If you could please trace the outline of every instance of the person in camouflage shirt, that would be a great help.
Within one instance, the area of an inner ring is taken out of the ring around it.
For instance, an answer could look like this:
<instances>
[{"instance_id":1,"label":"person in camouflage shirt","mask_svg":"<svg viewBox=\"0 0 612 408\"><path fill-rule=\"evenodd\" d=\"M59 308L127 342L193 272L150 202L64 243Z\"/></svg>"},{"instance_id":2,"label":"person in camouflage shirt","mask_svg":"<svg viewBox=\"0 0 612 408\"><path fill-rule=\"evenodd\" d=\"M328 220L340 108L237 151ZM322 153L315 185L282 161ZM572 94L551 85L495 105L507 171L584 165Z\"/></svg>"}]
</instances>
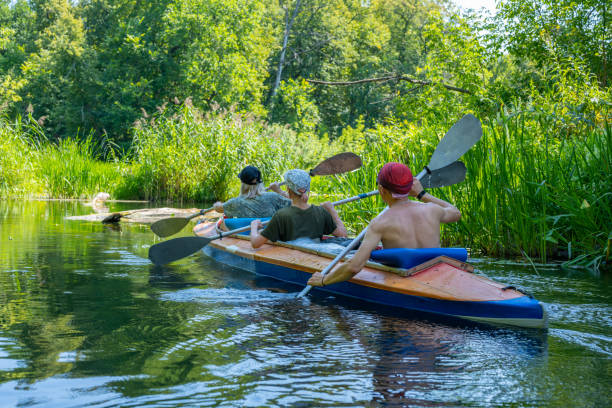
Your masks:
<instances>
[{"instance_id":1,"label":"person in camouflage shirt","mask_svg":"<svg viewBox=\"0 0 612 408\"><path fill-rule=\"evenodd\" d=\"M253 166L247 166L242 170L238 176L241 181L240 195L225 202L215 202L214 207L215 211L225 214L225 218L266 218L271 217L280 209L291 205L291 200L280 189L277 183L273 183L270 187L277 192L266 192L265 188L262 181L260 170Z\"/></svg>"}]
</instances>

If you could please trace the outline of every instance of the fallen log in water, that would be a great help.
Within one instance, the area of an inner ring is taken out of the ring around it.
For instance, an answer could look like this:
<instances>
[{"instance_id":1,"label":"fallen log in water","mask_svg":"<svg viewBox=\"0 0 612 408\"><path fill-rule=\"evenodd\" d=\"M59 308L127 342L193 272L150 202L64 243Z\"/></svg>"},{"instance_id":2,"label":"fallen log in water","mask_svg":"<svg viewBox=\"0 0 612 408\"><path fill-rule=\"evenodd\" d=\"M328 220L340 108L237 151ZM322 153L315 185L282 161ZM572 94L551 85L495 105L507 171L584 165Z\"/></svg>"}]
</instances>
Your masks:
<instances>
[{"instance_id":1,"label":"fallen log in water","mask_svg":"<svg viewBox=\"0 0 612 408\"><path fill-rule=\"evenodd\" d=\"M172 217L186 217L200 211L196 208L180 209L163 207L165 208L150 208L130 210L110 213L98 213L80 216L69 216L64 218L70 220L91 221L95 222L114 223L121 221L125 222L145 224L151 224L161 219ZM206 215L206 218L218 218L221 214L212 211ZM199 217L194 218L196 221Z\"/></svg>"}]
</instances>

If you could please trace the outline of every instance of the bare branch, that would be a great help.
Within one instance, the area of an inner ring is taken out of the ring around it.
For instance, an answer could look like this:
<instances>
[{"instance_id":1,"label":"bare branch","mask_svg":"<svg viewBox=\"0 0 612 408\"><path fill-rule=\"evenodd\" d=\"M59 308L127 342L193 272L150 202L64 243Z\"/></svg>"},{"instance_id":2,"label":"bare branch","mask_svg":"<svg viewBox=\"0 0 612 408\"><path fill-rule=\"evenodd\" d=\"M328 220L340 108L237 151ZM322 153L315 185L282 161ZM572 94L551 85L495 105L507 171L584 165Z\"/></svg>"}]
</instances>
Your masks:
<instances>
[{"instance_id":1,"label":"bare branch","mask_svg":"<svg viewBox=\"0 0 612 408\"><path fill-rule=\"evenodd\" d=\"M332 86L348 86L361 84L375 82L400 81L404 81L422 86L429 85L434 85L435 83L431 81L420 80L400 75L391 75L377 78L370 78L353 81L325 81L306 79L306 81L312 84ZM472 94L471 92L465 89L452 86L451 85L441 84L444 87L449 90L467 94Z\"/></svg>"}]
</instances>

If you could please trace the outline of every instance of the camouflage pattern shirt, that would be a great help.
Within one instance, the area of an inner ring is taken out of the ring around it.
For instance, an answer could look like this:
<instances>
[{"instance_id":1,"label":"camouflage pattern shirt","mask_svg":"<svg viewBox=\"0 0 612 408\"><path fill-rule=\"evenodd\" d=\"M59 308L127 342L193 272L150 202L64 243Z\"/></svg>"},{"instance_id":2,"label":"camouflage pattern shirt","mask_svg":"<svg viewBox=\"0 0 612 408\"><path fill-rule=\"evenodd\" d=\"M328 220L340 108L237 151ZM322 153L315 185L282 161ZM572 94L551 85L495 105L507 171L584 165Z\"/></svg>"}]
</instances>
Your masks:
<instances>
[{"instance_id":1,"label":"camouflage pattern shirt","mask_svg":"<svg viewBox=\"0 0 612 408\"><path fill-rule=\"evenodd\" d=\"M266 192L253 198L237 197L229 200L223 204L223 210L225 215L229 218L258 218L271 217L280 209L291 205L291 200L273 192Z\"/></svg>"}]
</instances>

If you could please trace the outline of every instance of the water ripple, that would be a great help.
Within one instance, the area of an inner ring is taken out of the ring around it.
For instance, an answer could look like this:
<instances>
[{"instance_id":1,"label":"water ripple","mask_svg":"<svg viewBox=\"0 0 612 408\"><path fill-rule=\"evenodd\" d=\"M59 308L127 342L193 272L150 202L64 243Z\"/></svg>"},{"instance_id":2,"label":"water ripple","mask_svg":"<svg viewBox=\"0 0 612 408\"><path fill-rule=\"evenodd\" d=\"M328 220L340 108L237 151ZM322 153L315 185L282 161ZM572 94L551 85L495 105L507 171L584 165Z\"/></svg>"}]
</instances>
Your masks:
<instances>
[{"instance_id":1,"label":"water ripple","mask_svg":"<svg viewBox=\"0 0 612 408\"><path fill-rule=\"evenodd\" d=\"M612 356L612 337L607 336L600 334L588 333L564 329L550 329L549 332L551 336L556 337L568 343L582 347L597 353L603 354L608 356Z\"/></svg>"},{"instance_id":2,"label":"water ripple","mask_svg":"<svg viewBox=\"0 0 612 408\"><path fill-rule=\"evenodd\" d=\"M195 288L191 288L174 292L165 293L160 296L161 300L180 302L220 303L238 304L256 302L275 302L295 299L295 293L280 293L267 290L245 290L225 288L220 289L210 288L205 289Z\"/></svg>"}]
</instances>

